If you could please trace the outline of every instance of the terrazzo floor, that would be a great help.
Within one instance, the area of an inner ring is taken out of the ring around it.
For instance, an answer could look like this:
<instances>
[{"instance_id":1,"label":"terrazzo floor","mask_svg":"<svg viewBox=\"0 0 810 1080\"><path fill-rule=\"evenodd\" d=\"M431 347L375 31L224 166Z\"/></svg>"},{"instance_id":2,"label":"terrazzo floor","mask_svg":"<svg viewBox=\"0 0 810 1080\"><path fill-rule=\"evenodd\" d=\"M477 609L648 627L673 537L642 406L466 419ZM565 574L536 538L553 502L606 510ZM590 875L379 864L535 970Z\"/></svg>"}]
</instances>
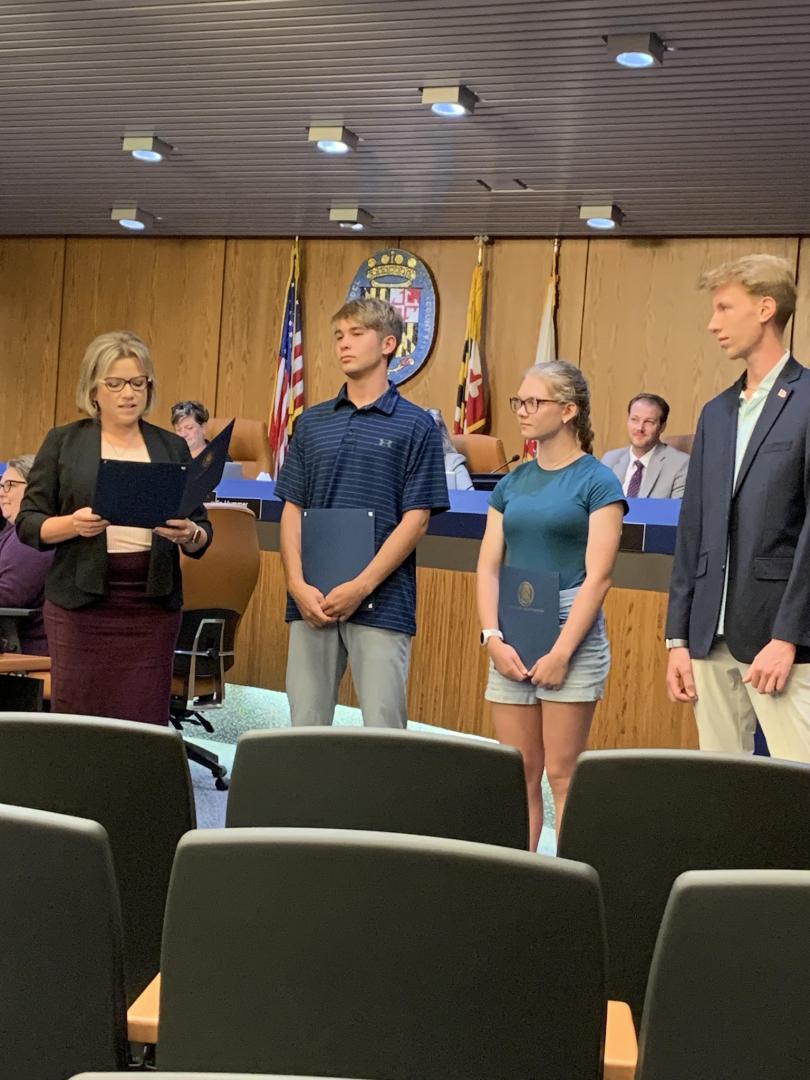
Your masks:
<instances>
[{"instance_id":1,"label":"terrazzo floor","mask_svg":"<svg viewBox=\"0 0 810 1080\"><path fill-rule=\"evenodd\" d=\"M226 689L226 700L222 709L210 711L206 714L215 728L214 735L200 739L197 734L201 729L190 726L184 730L185 737L216 753L230 772L238 738L245 731L273 729L290 726L290 716L286 695L278 692L229 684ZM199 828L224 827L227 792L216 791L210 772L192 763L191 768ZM538 851L544 854L554 854L556 850L554 828L554 809L550 791L544 779L543 790L545 823ZM338 705L333 723L342 726L362 726L361 714L358 709ZM456 735L460 738L481 738L477 736L453 732L412 721L408 726L412 730Z\"/></svg>"}]
</instances>

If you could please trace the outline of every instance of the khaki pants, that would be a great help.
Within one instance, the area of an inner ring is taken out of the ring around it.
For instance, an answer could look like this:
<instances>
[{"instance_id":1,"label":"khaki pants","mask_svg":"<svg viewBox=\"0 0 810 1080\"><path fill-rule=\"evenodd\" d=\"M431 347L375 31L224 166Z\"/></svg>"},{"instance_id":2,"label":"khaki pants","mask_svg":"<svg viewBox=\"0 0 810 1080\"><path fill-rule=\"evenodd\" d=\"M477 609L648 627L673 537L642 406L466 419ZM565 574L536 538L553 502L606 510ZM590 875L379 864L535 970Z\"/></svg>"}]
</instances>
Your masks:
<instances>
[{"instance_id":1,"label":"khaki pants","mask_svg":"<svg viewBox=\"0 0 810 1080\"><path fill-rule=\"evenodd\" d=\"M742 681L750 665L736 661L723 640L717 641L706 659L691 661L698 699L694 706L701 749L709 751L753 753L755 728L758 719L772 757L810 763L810 664L794 665L784 692L776 695L762 695Z\"/></svg>"},{"instance_id":2,"label":"khaki pants","mask_svg":"<svg viewBox=\"0 0 810 1080\"><path fill-rule=\"evenodd\" d=\"M286 685L293 726L331 725L341 679L349 661L365 727L407 728L407 681L412 640L408 634L346 622L316 630L300 620L291 623Z\"/></svg>"}]
</instances>

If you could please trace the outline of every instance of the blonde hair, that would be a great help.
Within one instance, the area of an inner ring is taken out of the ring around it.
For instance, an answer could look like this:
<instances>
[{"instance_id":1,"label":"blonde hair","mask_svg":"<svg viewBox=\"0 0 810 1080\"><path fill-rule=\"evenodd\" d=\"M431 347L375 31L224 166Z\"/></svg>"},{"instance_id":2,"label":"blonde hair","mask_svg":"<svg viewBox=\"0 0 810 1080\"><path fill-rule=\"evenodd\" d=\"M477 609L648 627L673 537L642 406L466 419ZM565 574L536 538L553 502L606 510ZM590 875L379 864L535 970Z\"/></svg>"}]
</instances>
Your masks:
<instances>
[{"instance_id":1,"label":"blonde hair","mask_svg":"<svg viewBox=\"0 0 810 1080\"><path fill-rule=\"evenodd\" d=\"M332 324L342 320L351 320L366 328L374 329L382 338L392 336L396 339L396 346L391 355L395 353L401 341L404 330L402 317L394 307L387 302L375 297L364 297L346 302L332 317Z\"/></svg>"},{"instance_id":2,"label":"blonde hair","mask_svg":"<svg viewBox=\"0 0 810 1080\"><path fill-rule=\"evenodd\" d=\"M76 391L76 403L80 411L94 417L97 413L95 395L97 382L105 377L111 365L119 359L132 358L138 362L143 372L150 380L147 390L147 400L142 416L149 413L156 399L156 385L154 367L148 347L141 337L130 331L121 330L108 332L96 337L88 346L82 359Z\"/></svg>"},{"instance_id":3,"label":"blonde hair","mask_svg":"<svg viewBox=\"0 0 810 1080\"><path fill-rule=\"evenodd\" d=\"M554 400L561 404L573 403L577 408L577 412L572 422L574 430L581 448L585 453L592 453L594 434L590 420L590 393L587 381L579 368L565 360L554 360L532 366L524 373L524 377L536 377L542 379L548 386Z\"/></svg>"},{"instance_id":4,"label":"blonde hair","mask_svg":"<svg viewBox=\"0 0 810 1080\"><path fill-rule=\"evenodd\" d=\"M783 329L796 309L796 287L792 265L787 259L767 254L752 254L735 260L726 262L714 269L703 273L699 279L697 287L711 291L733 282L739 283L752 296L771 297L776 305L774 320L779 329Z\"/></svg>"}]
</instances>

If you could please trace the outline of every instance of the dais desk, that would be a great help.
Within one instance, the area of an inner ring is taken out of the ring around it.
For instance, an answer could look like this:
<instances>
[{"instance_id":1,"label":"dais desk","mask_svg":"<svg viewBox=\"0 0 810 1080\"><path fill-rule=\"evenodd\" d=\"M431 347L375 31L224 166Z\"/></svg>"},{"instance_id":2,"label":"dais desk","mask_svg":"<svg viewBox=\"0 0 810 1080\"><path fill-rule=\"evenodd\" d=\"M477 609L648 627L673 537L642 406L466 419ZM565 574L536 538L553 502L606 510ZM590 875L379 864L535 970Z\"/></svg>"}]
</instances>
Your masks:
<instances>
[{"instance_id":1,"label":"dais desk","mask_svg":"<svg viewBox=\"0 0 810 1080\"><path fill-rule=\"evenodd\" d=\"M690 707L669 702L664 685L666 662L663 632L679 501L633 499L625 522L613 586L605 606L613 660L605 698L598 708L590 744L595 747L697 747L696 733ZM484 530L489 492L450 492L451 511L433 516L428 533L417 548L418 611L409 688L409 709L412 719L474 734L493 734L483 693L488 659L478 642L474 571ZM259 583L240 629L236 664L229 677L234 682L277 690L284 689L288 632L283 620L286 595L279 551L279 525L282 503L276 498L272 481L228 480L217 489L220 500L247 503L256 513L262 560ZM342 686L340 701L355 704L348 677Z\"/></svg>"}]
</instances>

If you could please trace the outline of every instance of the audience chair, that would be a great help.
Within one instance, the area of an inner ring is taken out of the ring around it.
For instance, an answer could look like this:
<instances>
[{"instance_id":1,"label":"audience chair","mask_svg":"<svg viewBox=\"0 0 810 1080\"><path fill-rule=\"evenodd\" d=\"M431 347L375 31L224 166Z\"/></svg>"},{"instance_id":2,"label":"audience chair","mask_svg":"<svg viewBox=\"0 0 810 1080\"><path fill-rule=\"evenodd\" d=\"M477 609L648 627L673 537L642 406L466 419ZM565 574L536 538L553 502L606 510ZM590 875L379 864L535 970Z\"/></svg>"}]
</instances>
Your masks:
<instances>
[{"instance_id":1,"label":"audience chair","mask_svg":"<svg viewBox=\"0 0 810 1080\"><path fill-rule=\"evenodd\" d=\"M171 705L171 721L179 730L187 723L195 723L211 734L215 728L204 715L206 710L221 708L225 697L225 673L233 666L238 626L254 590L259 573L260 561L255 515L248 508L227 504L207 506L214 532L212 543L201 561L180 555L184 600L182 623L175 652ZM215 754L190 742L185 742L187 757L211 771L218 789L225 791L227 771Z\"/></svg>"},{"instance_id":2,"label":"audience chair","mask_svg":"<svg viewBox=\"0 0 810 1080\"><path fill-rule=\"evenodd\" d=\"M269 444L266 424L259 420L236 418L229 446L229 454L232 460L241 464L245 478L255 479L259 472L269 472ZM212 439L226 427L231 418L218 418L211 417L206 426L208 438Z\"/></svg>"},{"instance_id":3,"label":"audience chair","mask_svg":"<svg viewBox=\"0 0 810 1080\"><path fill-rule=\"evenodd\" d=\"M405 731L308 727L246 733L238 740L226 819L227 827L280 826L370 830L444 837L525 849L529 841L525 781L521 756L517 750L477 740Z\"/></svg>"},{"instance_id":4,"label":"audience chair","mask_svg":"<svg viewBox=\"0 0 810 1080\"><path fill-rule=\"evenodd\" d=\"M810 869L810 768L786 761L692 751L587 751L580 758L569 790L558 847L559 856L585 862L596 868L602 885L608 941L608 997L630 1003L636 1025L640 1024L649 969L664 909L674 881L683 871L705 869Z\"/></svg>"},{"instance_id":5,"label":"audience chair","mask_svg":"<svg viewBox=\"0 0 810 1080\"><path fill-rule=\"evenodd\" d=\"M127 1064L121 916L111 850L105 830L94 821L2 804L0 808L0 892L3 896L0 923L0 1075L9 1080L64 1080L78 1069L125 1069Z\"/></svg>"},{"instance_id":6,"label":"audience chair","mask_svg":"<svg viewBox=\"0 0 810 1080\"><path fill-rule=\"evenodd\" d=\"M671 446L675 449L691 455L691 452L695 436L693 432L689 434L673 435L666 434L663 440L667 445Z\"/></svg>"},{"instance_id":7,"label":"audience chair","mask_svg":"<svg viewBox=\"0 0 810 1080\"><path fill-rule=\"evenodd\" d=\"M389 1080L506 1080L542 1076L544 1080L596 1080L601 1077L606 1010L604 987L605 950L598 878L590 867L489 845L397 834L301 829L202 830L180 841L170 887L163 944L157 1069L203 1069L380 1077Z\"/></svg>"},{"instance_id":8,"label":"audience chair","mask_svg":"<svg viewBox=\"0 0 810 1080\"><path fill-rule=\"evenodd\" d=\"M173 731L145 724L80 716L6 713L0 715L0 802L86 818L101 823L109 837L121 900L124 935L124 964L128 1004L133 1001L158 971L164 906L175 849L181 836L196 825L190 777L182 743Z\"/></svg>"},{"instance_id":9,"label":"audience chair","mask_svg":"<svg viewBox=\"0 0 810 1080\"><path fill-rule=\"evenodd\" d=\"M170 1072L157 1072L149 1070L149 1080L325 1080L325 1078L283 1075L278 1074L234 1073L186 1072L175 1071ZM121 1080L120 1073L106 1073L83 1073L74 1077L73 1080Z\"/></svg>"},{"instance_id":10,"label":"audience chair","mask_svg":"<svg viewBox=\"0 0 810 1080\"><path fill-rule=\"evenodd\" d=\"M456 451L464 455L467 461L468 471L474 474L508 472L507 456L501 439L493 436L476 434L451 436Z\"/></svg>"},{"instance_id":11,"label":"audience chair","mask_svg":"<svg viewBox=\"0 0 810 1080\"><path fill-rule=\"evenodd\" d=\"M637 1080L680 1080L707 1077L717 1080L790 1080L810 1075L810 1028L807 1021L810 998L810 871L692 871L677 878L665 911L651 969L641 1034Z\"/></svg>"}]
</instances>

